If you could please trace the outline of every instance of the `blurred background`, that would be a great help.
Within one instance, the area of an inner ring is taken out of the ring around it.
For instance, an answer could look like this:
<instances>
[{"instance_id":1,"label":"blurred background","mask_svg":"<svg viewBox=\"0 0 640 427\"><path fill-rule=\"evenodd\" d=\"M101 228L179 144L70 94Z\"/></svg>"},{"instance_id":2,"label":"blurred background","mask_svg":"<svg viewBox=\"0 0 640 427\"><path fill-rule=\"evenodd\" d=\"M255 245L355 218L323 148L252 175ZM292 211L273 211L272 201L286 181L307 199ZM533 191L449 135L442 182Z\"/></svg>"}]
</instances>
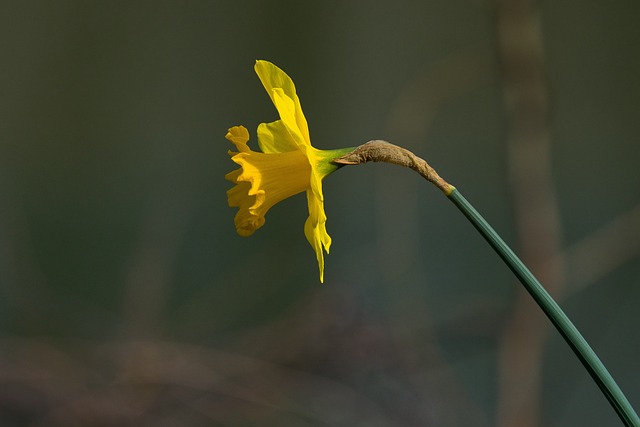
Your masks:
<instances>
[{"instance_id":1,"label":"blurred background","mask_svg":"<svg viewBox=\"0 0 640 427\"><path fill-rule=\"evenodd\" d=\"M0 3L0 426L618 426L621 422L579 362L499 259L446 198L412 171L381 163L344 168L325 181L327 225L334 242L326 261L325 283L320 285L315 257L302 232L307 210L304 194L285 200L268 213L266 225L247 240L236 235L224 175L233 169L224 135L230 126L244 124L254 136L257 125L278 118L253 69L255 59L270 59L295 80L315 147L327 149L358 145L372 139L385 139L415 151L464 194L527 262L587 338L635 407L640 408L639 325L640 277L640 49L640 3L628 1L363 1L317 2L239 0L231 1L62 1L4 1Z\"/></svg>"}]
</instances>

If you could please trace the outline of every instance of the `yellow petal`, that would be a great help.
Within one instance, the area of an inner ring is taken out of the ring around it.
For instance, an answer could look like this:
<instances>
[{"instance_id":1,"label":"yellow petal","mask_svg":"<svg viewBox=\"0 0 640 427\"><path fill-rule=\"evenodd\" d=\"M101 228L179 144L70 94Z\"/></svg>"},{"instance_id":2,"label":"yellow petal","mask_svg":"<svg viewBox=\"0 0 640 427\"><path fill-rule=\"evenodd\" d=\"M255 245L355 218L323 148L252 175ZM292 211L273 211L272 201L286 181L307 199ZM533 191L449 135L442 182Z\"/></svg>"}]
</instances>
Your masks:
<instances>
[{"instance_id":1,"label":"yellow petal","mask_svg":"<svg viewBox=\"0 0 640 427\"><path fill-rule=\"evenodd\" d=\"M307 151L307 157L312 166L313 173L311 174L310 181L310 186L315 196L320 202L324 201L322 186L322 179L324 178L319 172L317 166L319 159L316 155L316 150L311 146Z\"/></svg>"},{"instance_id":2,"label":"yellow petal","mask_svg":"<svg viewBox=\"0 0 640 427\"><path fill-rule=\"evenodd\" d=\"M265 153L275 153L291 151L299 149L297 144L291 137L287 129L281 120L279 120L268 124L264 123L260 124L257 129L258 141L261 150Z\"/></svg>"},{"instance_id":3,"label":"yellow petal","mask_svg":"<svg viewBox=\"0 0 640 427\"><path fill-rule=\"evenodd\" d=\"M272 98L280 116L283 125L289 135L290 139L295 142L299 149L306 152L311 146L309 139L301 131L295 118L295 102L280 88L274 88Z\"/></svg>"},{"instance_id":4,"label":"yellow petal","mask_svg":"<svg viewBox=\"0 0 640 427\"><path fill-rule=\"evenodd\" d=\"M323 248L328 255L331 244L331 239L326 230L326 217L324 209L323 202L317 199L312 191L308 190L307 195L309 211L309 216L306 221L304 229L307 240L315 251L320 273L320 281L323 282L324 270L324 257Z\"/></svg>"},{"instance_id":5,"label":"yellow petal","mask_svg":"<svg viewBox=\"0 0 640 427\"><path fill-rule=\"evenodd\" d=\"M262 60L257 60L255 66L255 70L262 83L275 105L273 90L278 87L283 90L285 95L293 101L295 106L294 116L298 127L304 138L308 141L310 140L307 122L302 111L299 99L296 93L295 85L289 76L279 68L270 62Z\"/></svg>"},{"instance_id":6,"label":"yellow petal","mask_svg":"<svg viewBox=\"0 0 640 427\"><path fill-rule=\"evenodd\" d=\"M235 126L228 129L228 133L226 134L225 138L232 142L236 147L239 152L249 152L250 150L247 144L249 138L249 134L247 129L243 126Z\"/></svg>"}]
</instances>

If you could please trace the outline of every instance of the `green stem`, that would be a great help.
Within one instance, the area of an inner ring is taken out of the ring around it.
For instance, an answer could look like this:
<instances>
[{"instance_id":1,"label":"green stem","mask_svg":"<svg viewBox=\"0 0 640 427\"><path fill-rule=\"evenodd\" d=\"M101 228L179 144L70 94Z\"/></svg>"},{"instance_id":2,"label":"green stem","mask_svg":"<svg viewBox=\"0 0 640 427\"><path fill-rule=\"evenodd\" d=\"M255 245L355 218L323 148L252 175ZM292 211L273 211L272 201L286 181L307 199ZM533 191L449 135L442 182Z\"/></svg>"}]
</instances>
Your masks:
<instances>
[{"instance_id":1,"label":"green stem","mask_svg":"<svg viewBox=\"0 0 640 427\"><path fill-rule=\"evenodd\" d=\"M521 282L569 345L590 374L626 426L640 427L640 419L622 391L593 350L564 312L529 270L495 231L458 190L454 189L446 195L460 210L487 241L517 277Z\"/></svg>"}]
</instances>

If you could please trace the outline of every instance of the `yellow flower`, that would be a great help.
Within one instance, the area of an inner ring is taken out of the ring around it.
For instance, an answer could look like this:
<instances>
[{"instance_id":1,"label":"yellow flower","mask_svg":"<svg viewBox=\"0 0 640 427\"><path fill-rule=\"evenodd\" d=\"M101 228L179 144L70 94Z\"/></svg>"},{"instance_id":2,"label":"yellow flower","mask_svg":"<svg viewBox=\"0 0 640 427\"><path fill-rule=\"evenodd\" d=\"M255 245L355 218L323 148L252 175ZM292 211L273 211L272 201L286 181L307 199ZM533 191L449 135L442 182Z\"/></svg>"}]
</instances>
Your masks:
<instances>
[{"instance_id":1,"label":"yellow flower","mask_svg":"<svg viewBox=\"0 0 640 427\"><path fill-rule=\"evenodd\" d=\"M229 206L239 208L234 220L237 232L242 236L250 236L265 223L265 216L269 209L280 201L306 190L309 214L304 227L305 236L315 251L320 271L320 281L323 282L324 266L323 248L329 254L331 239L326 230L322 180L339 167L330 161L354 149L318 150L311 145L308 128L293 81L279 68L267 61L257 61L255 67L256 72L280 115L280 120L260 124L257 130L258 144L262 152L253 151L248 147L249 133L244 126L231 127L225 137L236 146L237 152L228 151L231 159L241 167L227 174L225 178L236 185L227 192Z\"/></svg>"}]
</instances>

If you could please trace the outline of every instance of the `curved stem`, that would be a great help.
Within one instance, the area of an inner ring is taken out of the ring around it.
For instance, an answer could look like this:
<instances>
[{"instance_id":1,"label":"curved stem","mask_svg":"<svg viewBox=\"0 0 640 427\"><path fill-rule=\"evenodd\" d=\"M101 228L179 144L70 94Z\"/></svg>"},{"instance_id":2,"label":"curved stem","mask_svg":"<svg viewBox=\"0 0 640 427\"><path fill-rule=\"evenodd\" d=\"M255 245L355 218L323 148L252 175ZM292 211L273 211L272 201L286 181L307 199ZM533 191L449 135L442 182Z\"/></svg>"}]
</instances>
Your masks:
<instances>
[{"instance_id":1,"label":"curved stem","mask_svg":"<svg viewBox=\"0 0 640 427\"><path fill-rule=\"evenodd\" d=\"M622 391L593 350L572 322L535 277L495 231L458 190L454 189L448 197L460 210L480 233L513 272L563 337L603 392L626 426L640 426L640 419Z\"/></svg>"},{"instance_id":2,"label":"curved stem","mask_svg":"<svg viewBox=\"0 0 640 427\"><path fill-rule=\"evenodd\" d=\"M411 168L438 187L459 209L498 254L520 281L566 341L599 387L626 426L640 427L640 419L622 391L593 350L564 312L525 265L487 222L456 188L442 179L427 162L405 149L381 140L374 140L360 146L350 153L333 160L337 165L355 165L371 161L378 162L386 162Z\"/></svg>"}]
</instances>

